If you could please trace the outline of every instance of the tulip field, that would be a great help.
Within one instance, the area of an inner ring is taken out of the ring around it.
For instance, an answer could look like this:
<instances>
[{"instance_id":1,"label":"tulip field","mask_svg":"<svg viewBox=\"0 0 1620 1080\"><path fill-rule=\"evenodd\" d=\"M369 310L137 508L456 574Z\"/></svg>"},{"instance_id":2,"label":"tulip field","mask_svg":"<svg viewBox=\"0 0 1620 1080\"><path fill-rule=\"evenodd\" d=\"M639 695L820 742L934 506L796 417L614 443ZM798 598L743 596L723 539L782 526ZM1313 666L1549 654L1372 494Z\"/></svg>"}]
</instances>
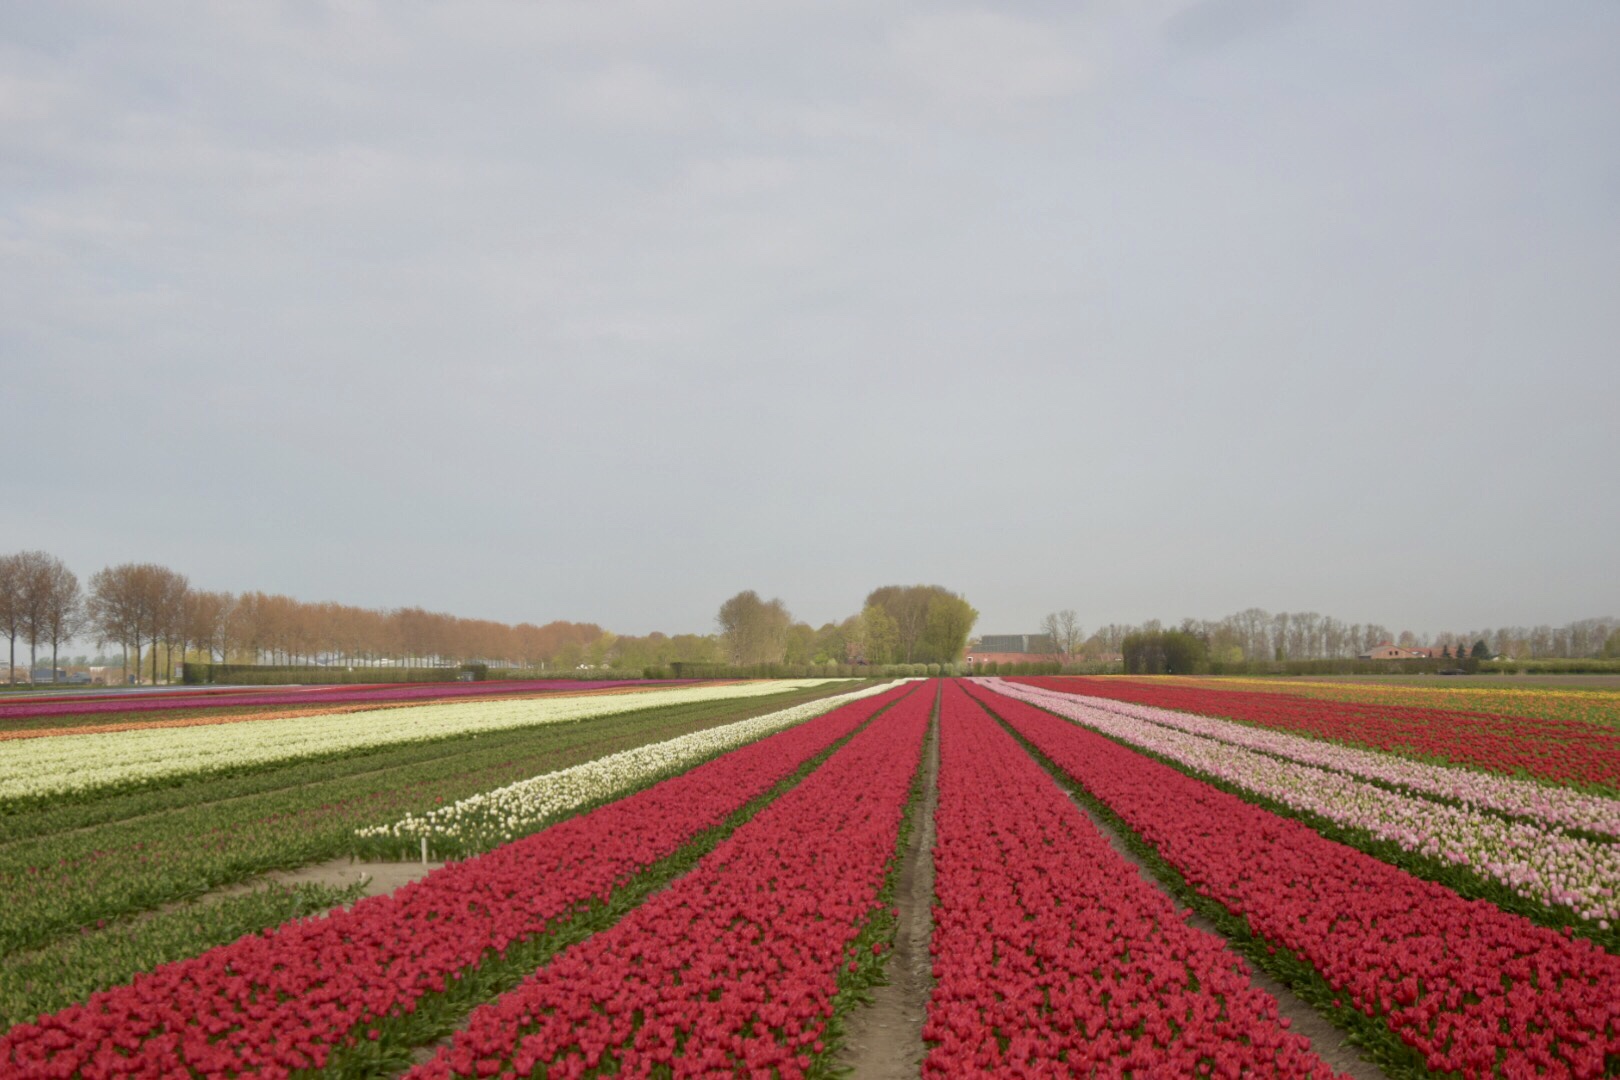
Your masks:
<instances>
[{"instance_id":1,"label":"tulip field","mask_svg":"<svg viewBox=\"0 0 1620 1080\"><path fill-rule=\"evenodd\" d=\"M1620 726L1590 720L1511 715L1414 705L1383 704L1353 700L1316 699L1250 690L1213 690L1174 681L1140 681L1131 679L1027 678L1016 681L1074 693L1220 717L1399 754L1586 787L1611 795L1620 793Z\"/></svg>"},{"instance_id":2,"label":"tulip field","mask_svg":"<svg viewBox=\"0 0 1620 1080\"><path fill-rule=\"evenodd\" d=\"M326 702L332 711L275 717L186 706L200 722L111 730L129 718L78 727L69 710L0 747L0 1076L37 1077L862 1077L865 1058L846 1033L897 963L919 962L933 976L878 1037L901 1044L921 1077L1620 1077L1620 749L1611 726L1549 709L1536 716L1220 684L1114 678L791 680L628 687L508 687L505 694ZM273 881L264 875L337 859L420 861L417 880L376 896ZM930 931L911 944L895 928L924 910ZM898 889L930 853L922 891ZM38 985L72 967L71 991Z\"/></svg>"}]
</instances>

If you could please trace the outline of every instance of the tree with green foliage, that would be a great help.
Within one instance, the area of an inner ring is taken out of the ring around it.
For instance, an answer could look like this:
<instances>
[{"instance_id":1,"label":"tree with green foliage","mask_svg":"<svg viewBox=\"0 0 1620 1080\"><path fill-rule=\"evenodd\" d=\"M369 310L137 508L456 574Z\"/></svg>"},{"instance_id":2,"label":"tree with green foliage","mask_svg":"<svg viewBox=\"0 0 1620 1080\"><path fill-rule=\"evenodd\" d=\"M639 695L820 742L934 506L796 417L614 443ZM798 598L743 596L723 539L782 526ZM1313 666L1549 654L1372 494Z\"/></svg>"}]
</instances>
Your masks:
<instances>
[{"instance_id":1,"label":"tree with green foliage","mask_svg":"<svg viewBox=\"0 0 1620 1080\"><path fill-rule=\"evenodd\" d=\"M1473 659L1480 660L1485 660L1490 658L1491 654L1491 650L1483 639L1475 641L1470 651L1470 655Z\"/></svg>"},{"instance_id":2,"label":"tree with green foliage","mask_svg":"<svg viewBox=\"0 0 1620 1080\"><path fill-rule=\"evenodd\" d=\"M1201 637L1184 630L1138 632L1127 636L1122 643L1125 673L1130 674L1192 674L1204 667L1207 662L1207 645Z\"/></svg>"},{"instance_id":3,"label":"tree with green foliage","mask_svg":"<svg viewBox=\"0 0 1620 1080\"><path fill-rule=\"evenodd\" d=\"M880 608L894 625L895 641L891 663L950 663L960 659L978 612L962 597L937 585L891 586L874 589L867 597L865 612Z\"/></svg>"},{"instance_id":4,"label":"tree with green foliage","mask_svg":"<svg viewBox=\"0 0 1620 1080\"><path fill-rule=\"evenodd\" d=\"M723 603L716 618L731 664L750 665L781 663L785 655L787 632L793 621L783 601L779 599L764 601L752 590L744 590Z\"/></svg>"},{"instance_id":5,"label":"tree with green foliage","mask_svg":"<svg viewBox=\"0 0 1620 1080\"><path fill-rule=\"evenodd\" d=\"M955 664L963 659L968 638L979 614L962 596L940 590L930 597L923 638L917 657L917 662L933 664Z\"/></svg>"},{"instance_id":6,"label":"tree with green foliage","mask_svg":"<svg viewBox=\"0 0 1620 1080\"><path fill-rule=\"evenodd\" d=\"M880 665L897 663L900 646L900 630L895 620L884 607L874 604L866 607L860 614L852 642L857 647L852 662Z\"/></svg>"}]
</instances>

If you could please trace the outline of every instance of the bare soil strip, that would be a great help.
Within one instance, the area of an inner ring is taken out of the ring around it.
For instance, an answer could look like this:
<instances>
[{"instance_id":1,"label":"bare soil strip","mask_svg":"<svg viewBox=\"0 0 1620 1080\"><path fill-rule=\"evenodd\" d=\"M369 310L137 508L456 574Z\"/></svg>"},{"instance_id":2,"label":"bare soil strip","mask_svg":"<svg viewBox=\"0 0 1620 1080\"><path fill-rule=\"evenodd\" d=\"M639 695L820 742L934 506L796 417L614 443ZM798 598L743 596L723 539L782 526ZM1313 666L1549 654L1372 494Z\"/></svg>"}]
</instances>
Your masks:
<instances>
[{"instance_id":1,"label":"bare soil strip","mask_svg":"<svg viewBox=\"0 0 1620 1080\"><path fill-rule=\"evenodd\" d=\"M410 862L352 861L346 856L289 870L271 872L247 882L217 890L209 895L219 895L248 891L269 882L285 885L313 884L345 886L365 878L366 883L363 895L368 897L390 893L407 884L420 879L443 866L443 862Z\"/></svg>"},{"instance_id":2,"label":"bare soil strip","mask_svg":"<svg viewBox=\"0 0 1620 1080\"><path fill-rule=\"evenodd\" d=\"M1386 1076L1382 1069L1362 1056L1359 1048L1347 1041L1346 1033L1293 993L1288 987L1248 964L1250 981L1278 1001L1280 1015L1289 1021L1289 1030L1310 1040L1312 1050L1333 1068L1358 1080L1385 1080ZM1106 838L1117 854L1132 865L1146 882L1169 895L1161 883L1126 844L1114 829L1078 800L1073 800L1078 808ZM1194 911L1187 924L1217 937L1223 936L1213 923ZM1179 910L1186 909L1170 895Z\"/></svg>"},{"instance_id":3,"label":"bare soil strip","mask_svg":"<svg viewBox=\"0 0 1620 1080\"><path fill-rule=\"evenodd\" d=\"M933 851L935 838L935 811L938 803L939 721L937 699L934 719L925 749L923 795L919 816L901 865L894 898L899 911L894 951L887 961L887 984L874 988L871 1001L851 1011L844 1020L844 1037L837 1056L837 1065L849 1069L852 1080L914 1080L921 1075L921 1064L926 1052L921 1033L933 984L930 946L933 928L931 910L934 897Z\"/></svg>"}]
</instances>

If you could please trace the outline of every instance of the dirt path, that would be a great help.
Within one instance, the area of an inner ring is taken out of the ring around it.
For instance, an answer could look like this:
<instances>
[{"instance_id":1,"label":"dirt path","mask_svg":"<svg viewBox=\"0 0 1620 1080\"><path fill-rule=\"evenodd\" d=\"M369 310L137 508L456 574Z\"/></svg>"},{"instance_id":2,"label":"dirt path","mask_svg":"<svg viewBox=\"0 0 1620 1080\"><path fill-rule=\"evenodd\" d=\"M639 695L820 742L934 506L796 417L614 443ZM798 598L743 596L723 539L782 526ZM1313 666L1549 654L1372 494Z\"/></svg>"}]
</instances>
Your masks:
<instances>
[{"instance_id":1,"label":"dirt path","mask_svg":"<svg viewBox=\"0 0 1620 1080\"><path fill-rule=\"evenodd\" d=\"M269 882L287 885L312 884L344 886L366 878L365 896L374 896L392 892L402 886L420 879L443 866L444 862L407 862L379 861L361 862L342 857L292 870L271 872L239 885L234 885L210 894L215 896L248 891Z\"/></svg>"},{"instance_id":2,"label":"dirt path","mask_svg":"<svg viewBox=\"0 0 1620 1080\"><path fill-rule=\"evenodd\" d=\"M939 741L938 703L924 754L923 800L900 870L895 899L899 912L894 951L887 966L888 984L873 989L871 1003L857 1008L846 1017L844 1040L836 1059L840 1066L849 1069L852 1080L916 1080L925 1052L922 1029L933 984L930 948L932 933L934 818L938 801Z\"/></svg>"},{"instance_id":3,"label":"dirt path","mask_svg":"<svg viewBox=\"0 0 1620 1080\"><path fill-rule=\"evenodd\" d=\"M1280 1015L1290 1020L1289 1030L1310 1040L1312 1050L1333 1068L1358 1080L1384 1080L1386 1074L1376 1065L1363 1057L1359 1048L1347 1041L1346 1033L1319 1013L1280 982L1249 964L1251 982L1277 1000ZM1106 838L1117 854L1135 867L1142 878L1161 892L1169 893L1113 828L1076 799L1074 804ZM1218 937L1222 936L1214 923L1194 912L1187 924ZM1186 910L1171 895L1178 910Z\"/></svg>"}]
</instances>

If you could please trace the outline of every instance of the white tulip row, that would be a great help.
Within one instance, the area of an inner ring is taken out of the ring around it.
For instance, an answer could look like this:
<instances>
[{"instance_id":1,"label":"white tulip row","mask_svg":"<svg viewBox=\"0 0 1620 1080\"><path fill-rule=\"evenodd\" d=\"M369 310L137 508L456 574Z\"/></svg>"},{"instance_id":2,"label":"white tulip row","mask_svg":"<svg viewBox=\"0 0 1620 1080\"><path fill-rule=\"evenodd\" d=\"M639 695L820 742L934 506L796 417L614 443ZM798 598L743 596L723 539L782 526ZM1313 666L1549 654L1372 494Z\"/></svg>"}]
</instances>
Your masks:
<instances>
[{"instance_id":1,"label":"white tulip row","mask_svg":"<svg viewBox=\"0 0 1620 1080\"><path fill-rule=\"evenodd\" d=\"M157 780L316 758L385 746L574 721L686 703L742 699L814 687L838 680L802 679L715 685L700 684L626 693L459 702L276 720L249 720L203 726L76 734L0 742L0 805L90 791L140 787Z\"/></svg>"},{"instance_id":2,"label":"white tulip row","mask_svg":"<svg viewBox=\"0 0 1620 1080\"><path fill-rule=\"evenodd\" d=\"M993 680L990 685L996 691L1040 706L1097 731L1298 811L1310 813L1392 843L1402 849L1458 867L1496 881L1526 899L1554 907L1563 907L1607 930L1620 911L1620 847L1569 835L1555 826L1507 818L1464 806L1455 806L1380 787L1349 775L1272 756L1179 729L1174 723L1182 714L1147 708L1145 716L1098 707L1096 699L1060 694L1040 694L1027 687Z\"/></svg>"},{"instance_id":3,"label":"white tulip row","mask_svg":"<svg viewBox=\"0 0 1620 1080\"><path fill-rule=\"evenodd\" d=\"M362 851L383 854L410 853L426 837L429 849L438 854L463 854L486 850L533 832L570 811L628 793L658 779L677 774L705 760L857 700L885 692L897 684L891 682L849 694L819 699L783 710L624 751L476 795L420 815L408 815L395 823L356 830Z\"/></svg>"},{"instance_id":4,"label":"white tulip row","mask_svg":"<svg viewBox=\"0 0 1620 1080\"><path fill-rule=\"evenodd\" d=\"M1082 701L1091 707L1168 726L1252 750L1394 786L1416 795L1451 801L1547 825L1576 829L1610 838L1620 838L1620 800L1525 779L1466 768L1444 766L1206 716L1172 711L1133 703L1063 693L1021 684L1004 684L997 687L1005 692L1016 685L1019 695L1033 701L1038 696Z\"/></svg>"}]
</instances>

